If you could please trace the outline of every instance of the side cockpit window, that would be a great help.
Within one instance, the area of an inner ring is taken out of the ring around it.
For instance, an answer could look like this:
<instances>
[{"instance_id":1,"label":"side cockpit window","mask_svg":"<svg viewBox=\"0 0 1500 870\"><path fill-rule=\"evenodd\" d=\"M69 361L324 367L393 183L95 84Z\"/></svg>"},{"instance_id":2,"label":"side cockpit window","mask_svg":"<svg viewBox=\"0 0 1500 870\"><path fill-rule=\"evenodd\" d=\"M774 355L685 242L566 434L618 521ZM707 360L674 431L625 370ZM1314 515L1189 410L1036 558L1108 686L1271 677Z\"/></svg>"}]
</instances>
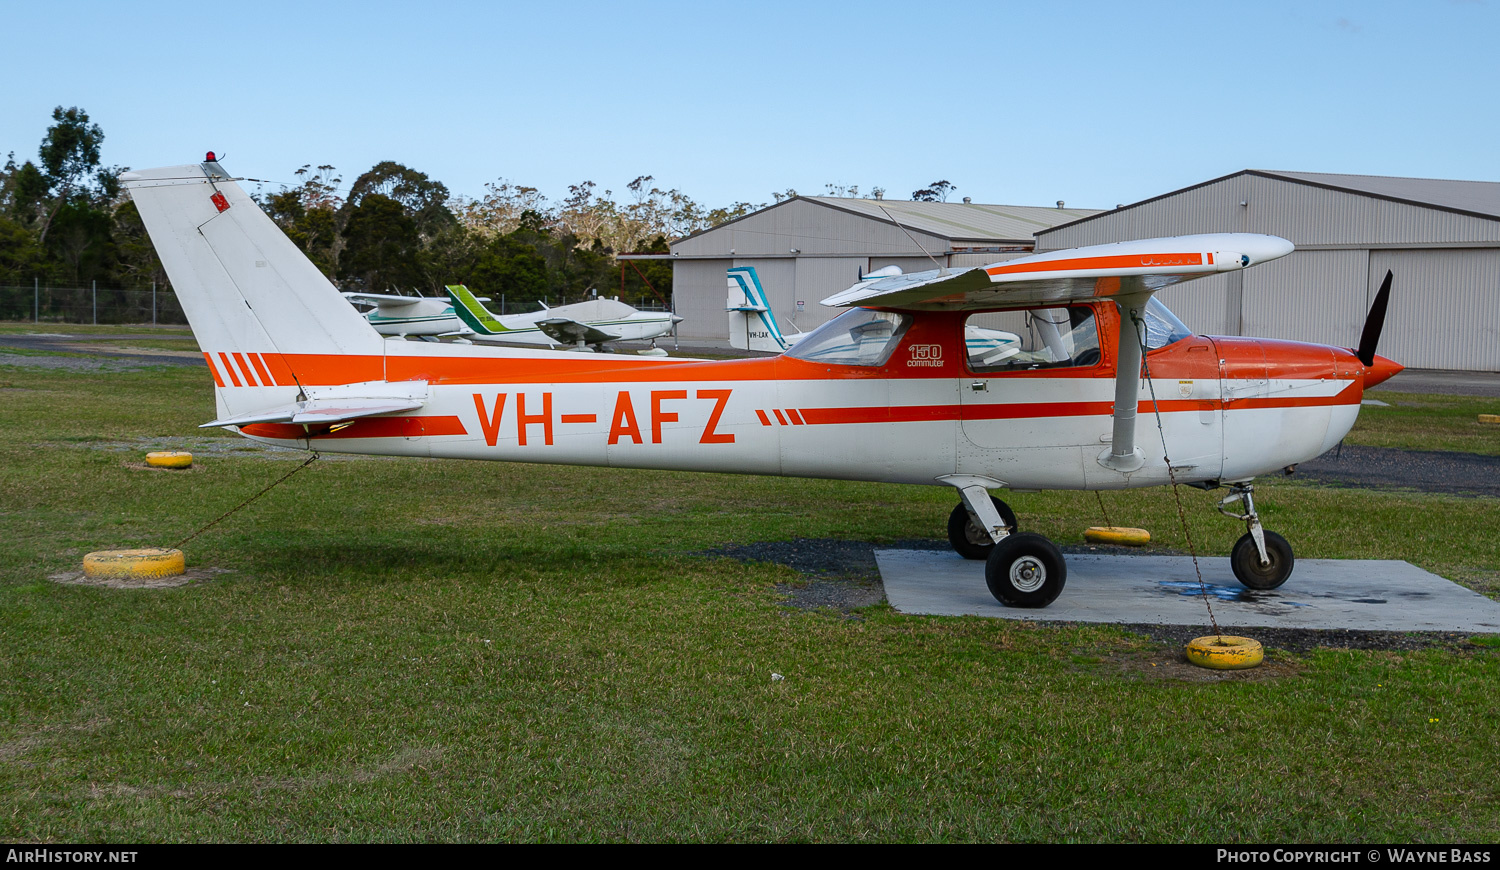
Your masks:
<instances>
[{"instance_id":1,"label":"side cockpit window","mask_svg":"<svg viewBox=\"0 0 1500 870\"><path fill-rule=\"evenodd\" d=\"M877 367L885 364L897 346L900 338L910 324L911 318L905 314L860 308L848 311L819 327L800 340L786 352L787 356L818 363Z\"/></svg>"},{"instance_id":2,"label":"side cockpit window","mask_svg":"<svg viewBox=\"0 0 1500 870\"><path fill-rule=\"evenodd\" d=\"M1097 322L1092 307L1076 306L973 314L965 322L964 337L970 370L981 373L1019 371L1044 368L1083 367L1097 365L1101 359Z\"/></svg>"}]
</instances>

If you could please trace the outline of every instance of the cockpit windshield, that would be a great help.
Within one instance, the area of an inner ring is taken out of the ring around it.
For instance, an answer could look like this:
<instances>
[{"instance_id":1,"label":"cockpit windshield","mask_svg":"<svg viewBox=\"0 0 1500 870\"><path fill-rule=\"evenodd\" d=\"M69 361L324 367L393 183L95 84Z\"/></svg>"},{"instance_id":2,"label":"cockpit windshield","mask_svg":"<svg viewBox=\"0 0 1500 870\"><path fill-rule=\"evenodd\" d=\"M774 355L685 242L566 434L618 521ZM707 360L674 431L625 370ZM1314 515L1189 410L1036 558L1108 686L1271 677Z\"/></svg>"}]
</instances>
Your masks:
<instances>
[{"instance_id":1,"label":"cockpit windshield","mask_svg":"<svg viewBox=\"0 0 1500 870\"><path fill-rule=\"evenodd\" d=\"M900 313L858 308L846 312L819 327L798 342L786 352L787 356L818 363L879 367L888 360L911 321L910 317Z\"/></svg>"},{"instance_id":2,"label":"cockpit windshield","mask_svg":"<svg viewBox=\"0 0 1500 870\"><path fill-rule=\"evenodd\" d=\"M1153 295L1148 302L1145 313L1146 339L1146 346L1148 350L1164 347L1192 335L1191 330L1178 319L1175 314Z\"/></svg>"}]
</instances>

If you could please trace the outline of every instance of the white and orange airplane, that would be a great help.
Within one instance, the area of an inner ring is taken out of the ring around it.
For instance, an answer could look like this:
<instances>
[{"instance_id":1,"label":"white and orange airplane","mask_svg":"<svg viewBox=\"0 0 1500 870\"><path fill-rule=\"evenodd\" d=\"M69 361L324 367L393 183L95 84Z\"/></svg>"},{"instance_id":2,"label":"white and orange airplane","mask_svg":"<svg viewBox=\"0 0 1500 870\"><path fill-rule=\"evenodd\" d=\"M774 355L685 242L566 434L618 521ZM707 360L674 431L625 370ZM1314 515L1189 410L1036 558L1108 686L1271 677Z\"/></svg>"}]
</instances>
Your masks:
<instances>
[{"instance_id":1,"label":"white and orange airplane","mask_svg":"<svg viewBox=\"0 0 1500 870\"><path fill-rule=\"evenodd\" d=\"M1058 547L1041 535L1019 531L1013 514L990 490L1114 490L1177 483L1230 488L1219 510L1238 501L1247 530L1230 556L1237 578L1254 589L1276 588L1292 573L1293 553L1284 538L1263 529L1253 503L1253 478L1315 457L1337 444L1356 421L1363 390L1402 369L1375 353L1390 281L1377 297L1358 350L1282 341L1194 336L1152 293L1195 277L1243 269L1290 253L1290 242L1261 234L1216 234L1129 242L1035 255L978 268L873 276L823 302L848 309L776 357L723 361L584 355L559 351L384 341L214 160L204 163L128 172L123 175L213 373L219 418L209 423L266 443L320 451L777 475L952 486L962 499L949 518L949 540L964 557L986 559L986 582L997 599L1010 606L1045 607L1065 586L1066 566ZM1015 334L1020 344L964 341L969 326Z\"/></svg>"}]
</instances>

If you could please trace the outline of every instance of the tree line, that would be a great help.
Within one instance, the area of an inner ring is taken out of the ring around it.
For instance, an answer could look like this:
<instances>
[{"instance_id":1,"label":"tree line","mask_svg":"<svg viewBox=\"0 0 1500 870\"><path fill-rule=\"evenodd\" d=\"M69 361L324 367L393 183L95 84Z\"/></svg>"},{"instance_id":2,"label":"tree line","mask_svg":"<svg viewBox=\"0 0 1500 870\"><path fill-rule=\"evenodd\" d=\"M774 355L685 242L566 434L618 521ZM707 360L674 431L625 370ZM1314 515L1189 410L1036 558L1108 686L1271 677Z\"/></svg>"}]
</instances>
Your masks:
<instances>
[{"instance_id":1,"label":"tree line","mask_svg":"<svg viewBox=\"0 0 1500 870\"><path fill-rule=\"evenodd\" d=\"M268 190L263 181L251 196L291 240L342 290L439 296L445 284L464 283L479 294L523 304L535 300L576 301L593 290L637 305L670 301L672 268L667 261L620 261L616 253L667 253L670 241L765 207L766 203L736 202L724 207L705 207L677 189L662 189L650 174L635 178L620 197L588 180L570 186L566 197L551 202L536 188L500 179L478 197L454 196L443 183L400 163L385 160L358 176L347 188L334 165L304 165L293 174L297 181ZM83 109L58 106L35 159L17 163L12 151L0 173L0 285L30 285L34 279L53 286L170 286L135 206L119 187L118 175L126 168L102 163L103 132ZM954 186L943 180L913 193L913 200L944 198ZM829 184L827 195L858 196L858 187ZM777 203L798 193L790 189L771 195Z\"/></svg>"}]
</instances>

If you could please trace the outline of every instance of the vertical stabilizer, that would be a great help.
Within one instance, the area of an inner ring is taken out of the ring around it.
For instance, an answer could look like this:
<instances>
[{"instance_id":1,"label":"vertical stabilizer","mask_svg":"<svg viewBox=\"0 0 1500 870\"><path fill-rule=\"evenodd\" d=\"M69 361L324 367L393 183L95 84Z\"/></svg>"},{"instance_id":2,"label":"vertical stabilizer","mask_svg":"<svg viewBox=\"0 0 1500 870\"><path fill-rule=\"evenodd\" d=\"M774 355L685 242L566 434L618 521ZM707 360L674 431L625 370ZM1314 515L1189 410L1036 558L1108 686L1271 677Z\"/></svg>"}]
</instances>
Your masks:
<instances>
[{"instance_id":1,"label":"vertical stabilizer","mask_svg":"<svg viewBox=\"0 0 1500 870\"><path fill-rule=\"evenodd\" d=\"M487 336L500 335L511 330L497 319L465 285L447 285L445 289L453 308L454 313L467 328L474 333Z\"/></svg>"},{"instance_id":2,"label":"vertical stabilizer","mask_svg":"<svg viewBox=\"0 0 1500 870\"><path fill-rule=\"evenodd\" d=\"M133 198L196 337L214 370L221 408L241 413L279 398L288 388L297 393L297 369L312 365L311 358L332 355L359 355L367 358L349 369L361 372L360 380L383 377L383 366L368 358L384 358L383 339L216 162L125 172L120 181Z\"/></svg>"},{"instance_id":3,"label":"vertical stabilizer","mask_svg":"<svg viewBox=\"0 0 1500 870\"><path fill-rule=\"evenodd\" d=\"M729 267L727 274L727 306L731 346L739 349L778 352L786 350L790 344L781 332L772 312L754 266Z\"/></svg>"}]
</instances>

